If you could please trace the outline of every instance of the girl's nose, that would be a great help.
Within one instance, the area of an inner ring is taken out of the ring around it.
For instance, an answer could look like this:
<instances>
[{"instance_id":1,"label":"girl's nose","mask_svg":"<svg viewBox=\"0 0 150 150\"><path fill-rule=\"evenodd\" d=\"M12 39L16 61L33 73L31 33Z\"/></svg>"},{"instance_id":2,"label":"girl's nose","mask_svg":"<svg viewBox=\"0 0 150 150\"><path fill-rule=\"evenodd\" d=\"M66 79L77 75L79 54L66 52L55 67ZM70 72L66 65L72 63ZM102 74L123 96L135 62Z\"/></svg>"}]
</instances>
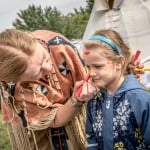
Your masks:
<instances>
[{"instance_id":1,"label":"girl's nose","mask_svg":"<svg viewBox=\"0 0 150 150\"><path fill-rule=\"evenodd\" d=\"M50 63L47 63L43 64L40 76L40 78L45 78L46 75L47 77L48 73L49 75L52 69L52 65L51 67Z\"/></svg>"},{"instance_id":2,"label":"girl's nose","mask_svg":"<svg viewBox=\"0 0 150 150\"><path fill-rule=\"evenodd\" d=\"M52 69L52 67L50 63L45 63L43 66L42 70L45 72L49 73Z\"/></svg>"},{"instance_id":3,"label":"girl's nose","mask_svg":"<svg viewBox=\"0 0 150 150\"><path fill-rule=\"evenodd\" d=\"M96 72L94 70L90 69L89 72L90 76L95 76L96 74Z\"/></svg>"}]
</instances>

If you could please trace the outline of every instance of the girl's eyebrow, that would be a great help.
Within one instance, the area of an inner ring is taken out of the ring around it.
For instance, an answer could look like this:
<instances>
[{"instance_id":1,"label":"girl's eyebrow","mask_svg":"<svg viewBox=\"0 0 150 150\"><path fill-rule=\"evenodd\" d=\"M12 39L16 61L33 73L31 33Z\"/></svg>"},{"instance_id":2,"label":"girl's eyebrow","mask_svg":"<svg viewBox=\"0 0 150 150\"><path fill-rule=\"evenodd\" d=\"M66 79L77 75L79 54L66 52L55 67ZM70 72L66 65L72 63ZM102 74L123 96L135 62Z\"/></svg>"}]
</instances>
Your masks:
<instances>
[{"instance_id":1,"label":"girl's eyebrow","mask_svg":"<svg viewBox=\"0 0 150 150\"><path fill-rule=\"evenodd\" d=\"M37 41L45 48L47 48L45 49L49 52L47 53L50 53L50 50L47 44L47 42L39 38L36 38Z\"/></svg>"},{"instance_id":2,"label":"girl's eyebrow","mask_svg":"<svg viewBox=\"0 0 150 150\"><path fill-rule=\"evenodd\" d=\"M40 72L42 68L42 66L46 57L46 55L43 51L43 57L41 63L39 64L40 66L39 71L38 69L38 73L37 71L35 75L36 77Z\"/></svg>"},{"instance_id":3,"label":"girl's eyebrow","mask_svg":"<svg viewBox=\"0 0 150 150\"><path fill-rule=\"evenodd\" d=\"M46 57L46 55L43 51L43 56L40 66L41 66L40 69L41 71L42 67L42 66Z\"/></svg>"}]
</instances>

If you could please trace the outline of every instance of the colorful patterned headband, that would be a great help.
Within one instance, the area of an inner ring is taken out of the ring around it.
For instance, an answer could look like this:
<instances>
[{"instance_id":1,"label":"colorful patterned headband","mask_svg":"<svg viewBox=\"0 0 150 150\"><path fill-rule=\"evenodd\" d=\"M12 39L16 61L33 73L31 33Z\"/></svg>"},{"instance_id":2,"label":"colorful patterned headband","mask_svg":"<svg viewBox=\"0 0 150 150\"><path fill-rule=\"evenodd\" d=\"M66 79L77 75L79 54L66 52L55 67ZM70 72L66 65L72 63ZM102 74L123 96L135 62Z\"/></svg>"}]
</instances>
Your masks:
<instances>
[{"instance_id":1,"label":"colorful patterned headband","mask_svg":"<svg viewBox=\"0 0 150 150\"><path fill-rule=\"evenodd\" d=\"M99 40L107 44L108 45L116 52L120 55L122 55L122 50L111 40L104 36L99 35L95 35L91 37L90 36L89 40Z\"/></svg>"}]
</instances>

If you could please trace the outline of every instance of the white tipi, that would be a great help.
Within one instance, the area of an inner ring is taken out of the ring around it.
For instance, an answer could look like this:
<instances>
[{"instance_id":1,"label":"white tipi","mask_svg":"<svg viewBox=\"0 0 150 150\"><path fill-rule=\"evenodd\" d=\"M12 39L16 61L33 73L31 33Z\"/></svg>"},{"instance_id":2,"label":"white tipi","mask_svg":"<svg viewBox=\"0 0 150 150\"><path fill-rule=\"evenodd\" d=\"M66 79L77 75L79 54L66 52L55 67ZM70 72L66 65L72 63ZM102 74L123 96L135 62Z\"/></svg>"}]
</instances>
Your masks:
<instances>
[{"instance_id":1,"label":"white tipi","mask_svg":"<svg viewBox=\"0 0 150 150\"><path fill-rule=\"evenodd\" d=\"M141 56L142 59L144 59L149 56L150 56L150 45L149 47L150 39L150 0L95 0L93 8L91 13L90 18L88 23L83 37L83 41L88 39L95 31L99 29L110 28L114 29L119 32L131 49L134 52L138 49L142 51ZM108 3L113 1L112 10L110 7Z\"/></svg>"}]
</instances>

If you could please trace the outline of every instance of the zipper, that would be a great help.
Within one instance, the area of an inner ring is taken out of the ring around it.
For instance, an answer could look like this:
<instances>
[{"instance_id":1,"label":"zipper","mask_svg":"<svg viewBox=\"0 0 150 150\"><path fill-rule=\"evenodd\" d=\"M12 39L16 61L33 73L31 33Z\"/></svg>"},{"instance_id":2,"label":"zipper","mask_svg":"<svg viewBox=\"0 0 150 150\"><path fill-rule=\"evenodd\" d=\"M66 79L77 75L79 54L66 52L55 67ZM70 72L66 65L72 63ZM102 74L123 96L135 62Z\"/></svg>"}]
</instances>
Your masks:
<instances>
[{"instance_id":1,"label":"zipper","mask_svg":"<svg viewBox=\"0 0 150 150\"><path fill-rule=\"evenodd\" d=\"M106 108L109 109L110 107L110 100L107 99L106 102Z\"/></svg>"}]
</instances>

